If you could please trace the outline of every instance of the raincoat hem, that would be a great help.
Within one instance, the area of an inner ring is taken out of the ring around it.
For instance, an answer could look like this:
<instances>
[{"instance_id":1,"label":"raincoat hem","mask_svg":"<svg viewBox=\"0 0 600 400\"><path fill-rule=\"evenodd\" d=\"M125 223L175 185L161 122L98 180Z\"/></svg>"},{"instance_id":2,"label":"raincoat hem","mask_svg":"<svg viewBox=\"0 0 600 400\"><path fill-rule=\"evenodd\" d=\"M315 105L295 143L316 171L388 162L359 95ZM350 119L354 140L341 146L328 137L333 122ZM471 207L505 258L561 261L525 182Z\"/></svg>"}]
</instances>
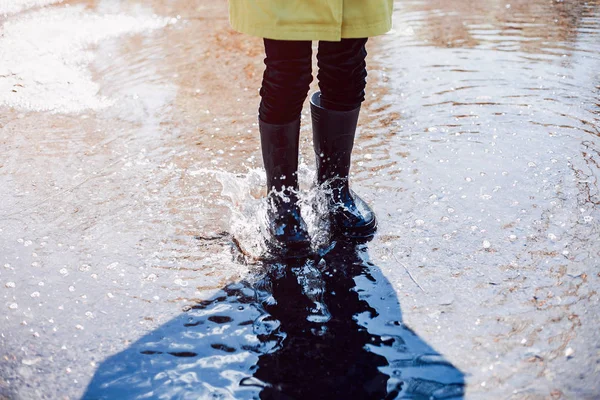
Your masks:
<instances>
[{"instance_id":1,"label":"raincoat hem","mask_svg":"<svg viewBox=\"0 0 600 400\"><path fill-rule=\"evenodd\" d=\"M391 28L391 21L386 21L365 25L355 25L347 27L342 26L341 29L325 29L312 26L303 27L302 29L290 27L265 28L264 26L242 24L230 19L230 25L235 31L257 37L278 40L296 40L319 41L339 41L343 38L364 38L381 35L387 33Z\"/></svg>"},{"instance_id":2,"label":"raincoat hem","mask_svg":"<svg viewBox=\"0 0 600 400\"><path fill-rule=\"evenodd\" d=\"M384 21L378 23L366 25L355 25L348 27L342 26L341 37L344 38L365 38L377 36L385 34L390 31L392 26L391 21Z\"/></svg>"}]
</instances>

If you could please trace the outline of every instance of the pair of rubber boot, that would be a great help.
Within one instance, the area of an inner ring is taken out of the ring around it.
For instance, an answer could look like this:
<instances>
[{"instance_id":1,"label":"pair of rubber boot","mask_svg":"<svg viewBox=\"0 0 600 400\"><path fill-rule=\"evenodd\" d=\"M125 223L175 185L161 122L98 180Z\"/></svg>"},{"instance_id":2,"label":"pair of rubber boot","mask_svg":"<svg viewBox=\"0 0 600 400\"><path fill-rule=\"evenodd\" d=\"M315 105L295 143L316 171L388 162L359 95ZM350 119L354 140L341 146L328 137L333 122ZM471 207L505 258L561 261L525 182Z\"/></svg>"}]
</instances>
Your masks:
<instances>
[{"instance_id":1,"label":"pair of rubber boot","mask_svg":"<svg viewBox=\"0 0 600 400\"><path fill-rule=\"evenodd\" d=\"M350 190L348 179L351 162L351 157L360 108L349 111L334 111L323 108L320 104L320 92L316 92L311 98L311 108L314 148L316 156L317 182L327 202L327 213L333 238L357 241L366 241L372 239L377 227L375 215L366 203ZM310 238L298 204L298 164L300 119L284 125L273 125L259 121L263 159L267 178L268 197L268 227L270 238L269 245L275 252L293 256L297 255L301 256L310 252Z\"/></svg>"}]
</instances>

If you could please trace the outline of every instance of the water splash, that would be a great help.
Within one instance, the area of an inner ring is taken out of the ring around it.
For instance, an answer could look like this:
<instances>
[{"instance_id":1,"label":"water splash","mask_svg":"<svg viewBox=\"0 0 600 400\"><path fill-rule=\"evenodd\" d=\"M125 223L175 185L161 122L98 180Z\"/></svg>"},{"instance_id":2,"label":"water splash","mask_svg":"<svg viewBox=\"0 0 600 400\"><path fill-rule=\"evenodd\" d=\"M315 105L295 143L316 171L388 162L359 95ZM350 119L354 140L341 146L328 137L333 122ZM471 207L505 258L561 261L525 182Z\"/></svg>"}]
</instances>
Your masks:
<instances>
[{"instance_id":1,"label":"water splash","mask_svg":"<svg viewBox=\"0 0 600 400\"><path fill-rule=\"evenodd\" d=\"M220 203L229 209L230 214L229 228L244 255L250 260L256 260L263 259L268 253L267 243L269 239L267 210L270 205L259 188L264 188L266 184L265 170L249 168L246 173L232 173L220 170L202 169L190 172L194 175L213 175L222 186L222 199ZM324 200L325 192L313 184L314 171L305 164L299 166L298 177L301 187L297 194L302 216L306 223L314 251L322 253L330 246L329 222L326 217L327 204Z\"/></svg>"}]
</instances>

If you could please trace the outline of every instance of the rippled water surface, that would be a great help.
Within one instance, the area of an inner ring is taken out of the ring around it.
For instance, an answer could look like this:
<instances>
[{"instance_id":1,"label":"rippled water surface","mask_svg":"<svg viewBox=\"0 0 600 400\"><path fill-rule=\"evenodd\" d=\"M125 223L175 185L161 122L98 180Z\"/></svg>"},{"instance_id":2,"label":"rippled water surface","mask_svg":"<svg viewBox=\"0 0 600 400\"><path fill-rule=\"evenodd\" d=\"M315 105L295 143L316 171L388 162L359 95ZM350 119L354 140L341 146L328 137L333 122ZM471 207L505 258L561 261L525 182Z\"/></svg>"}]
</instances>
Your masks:
<instances>
[{"instance_id":1,"label":"rippled water surface","mask_svg":"<svg viewBox=\"0 0 600 400\"><path fill-rule=\"evenodd\" d=\"M331 398L353 398L532 398L596 398L600 392L599 280L600 236L600 4L596 1L396 1L393 32L369 42L369 87L354 155L353 186L375 209L381 225L374 242L357 247L338 244L323 257L291 263L262 262L263 186L256 117L262 62L261 40L234 33L228 28L226 2L77 0L0 2L0 388L0 398L179 398L218 396L222 398ZM301 144L301 181L304 213L323 254L329 239L312 217L314 165L309 120L305 110Z\"/></svg>"}]
</instances>

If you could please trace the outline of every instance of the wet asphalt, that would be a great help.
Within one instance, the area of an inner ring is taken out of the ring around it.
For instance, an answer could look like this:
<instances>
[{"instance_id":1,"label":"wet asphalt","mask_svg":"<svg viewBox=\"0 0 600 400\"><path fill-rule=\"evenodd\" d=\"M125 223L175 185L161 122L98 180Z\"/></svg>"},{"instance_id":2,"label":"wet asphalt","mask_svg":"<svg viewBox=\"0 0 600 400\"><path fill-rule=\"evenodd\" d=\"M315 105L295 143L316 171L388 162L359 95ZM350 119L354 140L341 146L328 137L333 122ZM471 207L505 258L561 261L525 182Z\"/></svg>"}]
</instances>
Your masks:
<instances>
[{"instance_id":1,"label":"wet asphalt","mask_svg":"<svg viewBox=\"0 0 600 400\"><path fill-rule=\"evenodd\" d=\"M256 116L263 55L260 40L235 33L228 27L226 2L150 1L0 1L0 346L0 399L151 398L305 398L394 398L593 399L600 396L599 270L600 244L600 4L596 1L396 1L393 32L370 41L368 97L363 107L352 173L353 188L375 209L380 221L378 235L369 244L350 247L340 244L326 253L331 240L312 212L314 163L307 106L303 117L300 178L304 196L303 210L322 257L300 263L262 262L263 185Z\"/></svg>"}]
</instances>

